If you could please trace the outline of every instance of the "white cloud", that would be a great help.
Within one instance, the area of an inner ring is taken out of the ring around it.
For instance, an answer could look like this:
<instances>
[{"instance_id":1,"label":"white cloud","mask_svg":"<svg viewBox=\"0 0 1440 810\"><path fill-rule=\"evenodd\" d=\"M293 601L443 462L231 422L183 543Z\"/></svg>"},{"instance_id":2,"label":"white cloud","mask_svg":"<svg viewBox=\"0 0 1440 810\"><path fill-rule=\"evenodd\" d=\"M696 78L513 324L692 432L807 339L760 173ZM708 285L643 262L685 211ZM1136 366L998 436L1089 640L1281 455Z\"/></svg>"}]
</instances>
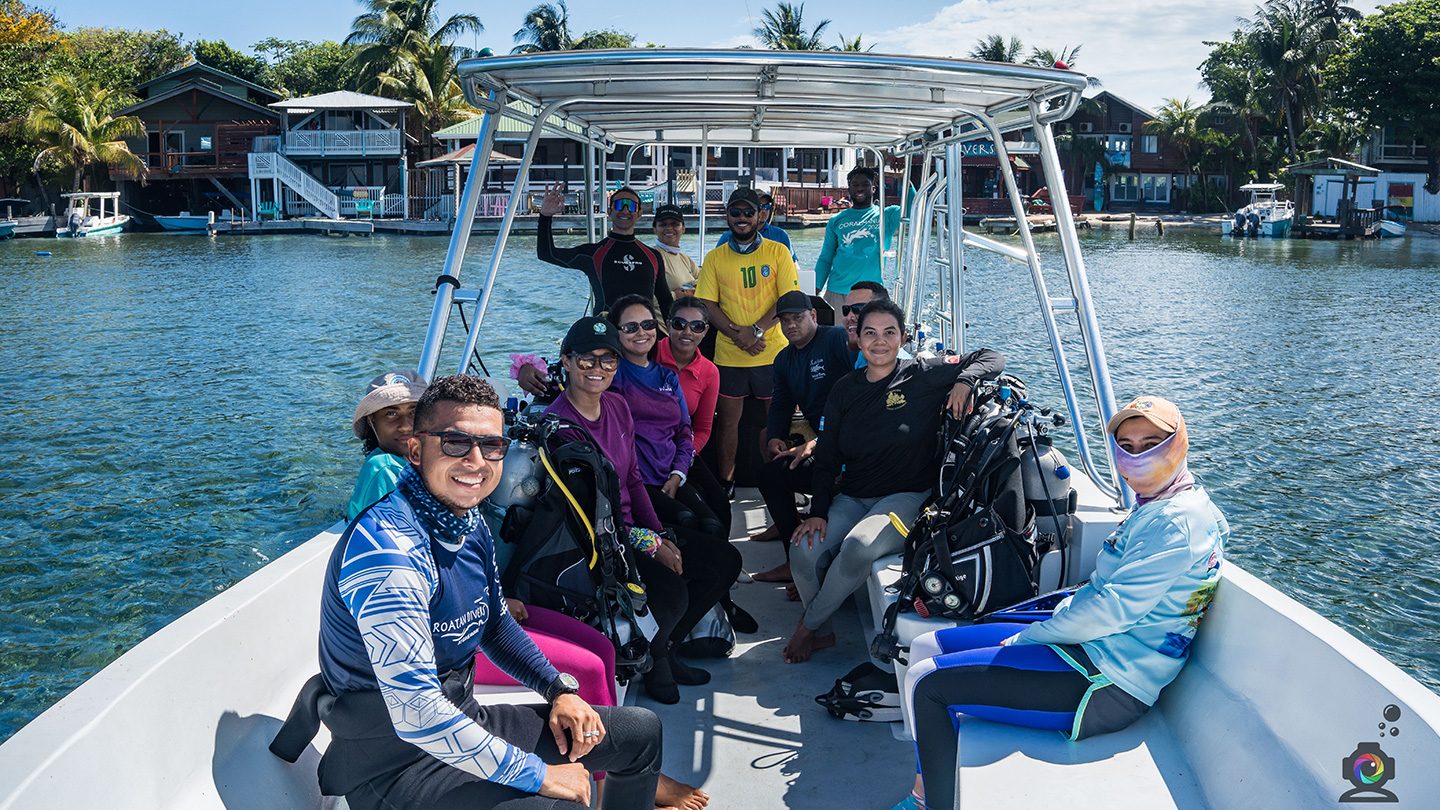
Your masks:
<instances>
[{"instance_id":1,"label":"white cloud","mask_svg":"<svg viewBox=\"0 0 1440 810\"><path fill-rule=\"evenodd\" d=\"M1083 45L1075 68L1102 81L1104 88L1134 102L1153 108L1167 97L1207 100L1209 91L1198 86L1201 77L1197 69L1210 50L1203 41L1227 39L1238 26L1237 18L1253 14L1256 0L1156 0L1150 3L1116 0L966 0L940 9L932 19L876 34L877 52L965 57L979 39L992 34L1019 37L1027 48ZM1363 11L1370 11L1376 3L1355 3Z\"/></svg>"}]
</instances>

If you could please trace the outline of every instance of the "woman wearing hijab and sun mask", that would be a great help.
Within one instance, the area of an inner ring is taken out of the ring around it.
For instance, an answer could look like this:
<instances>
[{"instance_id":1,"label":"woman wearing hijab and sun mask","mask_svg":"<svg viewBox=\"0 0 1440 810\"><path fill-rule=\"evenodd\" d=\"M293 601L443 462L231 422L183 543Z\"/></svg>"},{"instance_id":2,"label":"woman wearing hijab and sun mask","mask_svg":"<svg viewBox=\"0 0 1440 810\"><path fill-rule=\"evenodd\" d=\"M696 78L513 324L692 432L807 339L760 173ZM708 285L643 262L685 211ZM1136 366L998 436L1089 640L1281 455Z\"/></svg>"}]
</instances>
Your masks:
<instances>
[{"instance_id":1,"label":"woman wearing hijab and sun mask","mask_svg":"<svg viewBox=\"0 0 1440 810\"><path fill-rule=\"evenodd\" d=\"M1147 711L1184 665L1200 621L1214 596L1229 528L1225 518L1187 470L1188 433L1178 407L1163 398L1146 396L1131 402L1106 425L1114 440L1117 470L1137 496L1138 505L1102 546L1091 580L1057 606L1051 618L1034 624L990 623L952 628L920 636L912 642L904 702L915 735L919 770L912 793L897 805L897 810L956 807L956 741L955 712L998 722L1066 732L1074 740L1123 729Z\"/></svg>"}]
</instances>

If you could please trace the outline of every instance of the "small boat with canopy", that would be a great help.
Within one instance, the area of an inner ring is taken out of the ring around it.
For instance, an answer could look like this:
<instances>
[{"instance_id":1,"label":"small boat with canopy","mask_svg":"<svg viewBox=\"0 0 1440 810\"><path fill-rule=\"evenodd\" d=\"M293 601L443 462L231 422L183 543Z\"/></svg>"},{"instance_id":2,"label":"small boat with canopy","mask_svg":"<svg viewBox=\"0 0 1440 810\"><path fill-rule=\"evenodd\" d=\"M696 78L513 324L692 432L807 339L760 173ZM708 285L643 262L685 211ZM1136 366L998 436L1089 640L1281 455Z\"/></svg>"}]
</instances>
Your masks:
<instances>
[{"instance_id":1,"label":"small boat with canopy","mask_svg":"<svg viewBox=\"0 0 1440 810\"><path fill-rule=\"evenodd\" d=\"M1100 547L1134 501L1115 472L1103 426L1116 411L1115 395L1080 238L1069 206L1056 207L1056 233L1045 242L1032 233L1008 151L1021 139L1035 152L1047 187L1066 188L1052 126L1075 112L1088 80L1073 71L953 59L864 53L650 49L493 56L464 61L458 71L468 101L486 113L457 221L473 220L502 117L530 127L517 176L525 178L544 134L571 138L584 150L590 201L605 188L607 155L625 160L647 145L822 147L861 150L878 166L905 165L896 251L879 259L895 301L951 350L963 352L981 342L967 324L966 310L982 306L1037 307L1058 382L1032 399L1063 401L1078 504L1069 553L1052 552L1040 563L1043 588L1084 581ZM1058 734L964 719L957 769L963 807L1316 808L1359 796L1407 807L1433 807L1440 782L1440 697L1353 636L1228 561L1188 665L1148 715L1125 731L1072 743ZM312 808L340 806L317 792L315 765L329 737L324 729L296 764L283 763L265 749L301 685L317 670L318 599L325 565L343 524L336 524L140 643L0 746L0 807ZM886 808L904 794L913 778L913 751L903 724L839 723L811 700L838 674L816 663L786 667L778 652L795 613L778 597L766 604L753 589L746 598L766 632L743 642L697 699L656 709L665 724L667 772L709 790L714 808ZM507 327L487 318L524 188L517 183L487 257L467 264L471 228L454 229L417 359L422 376L464 373L487 332ZM989 238L964 229L960 177L967 143L989 142L1019 231L1012 241ZM863 659L877 618L894 599L897 558L879 562L842 636L845 667ZM1033 300L980 301L964 270L968 251L998 253L1031 282ZM736 540L764 519L753 495L737 501ZM902 644L936 623L909 614L897 626ZM494 688L482 700L535 701L525 690ZM461 305L473 311L458 329L450 316ZM585 206L592 241L598 226L594 204ZM697 249L707 247L703 205Z\"/></svg>"}]
</instances>

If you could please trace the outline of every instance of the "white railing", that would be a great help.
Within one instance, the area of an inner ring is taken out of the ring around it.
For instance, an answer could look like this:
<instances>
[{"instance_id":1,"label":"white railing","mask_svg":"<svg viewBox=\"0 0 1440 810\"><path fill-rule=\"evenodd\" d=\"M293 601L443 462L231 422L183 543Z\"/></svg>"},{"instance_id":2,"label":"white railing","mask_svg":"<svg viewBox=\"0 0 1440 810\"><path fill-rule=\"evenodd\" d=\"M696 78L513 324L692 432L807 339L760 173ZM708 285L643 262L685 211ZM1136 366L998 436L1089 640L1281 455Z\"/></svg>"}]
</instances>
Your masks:
<instances>
[{"instance_id":1,"label":"white railing","mask_svg":"<svg viewBox=\"0 0 1440 810\"><path fill-rule=\"evenodd\" d=\"M337 131L313 130L287 131L285 135L285 153L293 155L369 155L398 156L401 152L401 132L397 129L359 130Z\"/></svg>"},{"instance_id":2,"label":"white railing","mask_svg":"<svg viewBox=\"0 0 1440 810\"><path fill-rule=\"evenodd\" d=\"M275 153L249 153L250 178L255 179L272 179L277 178L311 204L321 213L331 218L339 218L339 200L333 192L319 181L282 155Z\"/></svg>"}]
</instances>

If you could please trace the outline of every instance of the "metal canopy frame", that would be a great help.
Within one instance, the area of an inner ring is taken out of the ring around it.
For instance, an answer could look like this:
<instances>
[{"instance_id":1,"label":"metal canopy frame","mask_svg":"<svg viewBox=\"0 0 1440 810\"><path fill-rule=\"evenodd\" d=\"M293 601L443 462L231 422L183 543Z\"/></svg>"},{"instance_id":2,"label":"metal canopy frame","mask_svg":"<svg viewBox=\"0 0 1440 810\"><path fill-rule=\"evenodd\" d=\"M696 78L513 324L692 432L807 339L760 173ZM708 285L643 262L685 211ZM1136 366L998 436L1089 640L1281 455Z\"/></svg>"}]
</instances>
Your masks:
<instances>
[{"instance_id":1,"label":"metal canopy frame","mask_svg":"<svg viewBox=\"0 0 1440 810\"><path fill-rule=\"evenodd\" d=\"M902 181L901 220L895 237L894 296L914 323L921 311L921 294L934 287L940 301L933 316L945 347L966 350L964 250L983 249L1024 264L1031 276L1084 470L1101 490L1130 506L1133 497L1116 473L1110 441L1098 442L1109 464L1102 470L1079 403L1061 335L1062 319L1073 313L1101 431L1117 409L1072 212L1067 204L1054 207L1068 293L1051 295L1010 160L1005 135L1027 129L1037 143L1044 179L1054 198L1067 199L1051 124L1073 114L1089 79L1072 71L968 60L864 53L737 50L638 49L564 52L487 57L462 61L457 70L469 102L486 112L444 266L418 370L428 380L437 369L450 311L458 302L476 305L457 372L464 373L473 354L524 187L517 178L481 286L462 289L459 278L484 176L502 116L531 125L516 177L527 177L540 136L549 134L581 142L585 158L587 235L596 235L595 199L604 192L604 155L627 145L626 180L634 151L643 145L854 148L907 159L907 181L918 158L921 168L915 193ZM961 144L982 138L992 142L1020 237L1019 247L964 231L961 192ZM881 207L884 212L882 159Z\"/></svg>"}]
</instances>

